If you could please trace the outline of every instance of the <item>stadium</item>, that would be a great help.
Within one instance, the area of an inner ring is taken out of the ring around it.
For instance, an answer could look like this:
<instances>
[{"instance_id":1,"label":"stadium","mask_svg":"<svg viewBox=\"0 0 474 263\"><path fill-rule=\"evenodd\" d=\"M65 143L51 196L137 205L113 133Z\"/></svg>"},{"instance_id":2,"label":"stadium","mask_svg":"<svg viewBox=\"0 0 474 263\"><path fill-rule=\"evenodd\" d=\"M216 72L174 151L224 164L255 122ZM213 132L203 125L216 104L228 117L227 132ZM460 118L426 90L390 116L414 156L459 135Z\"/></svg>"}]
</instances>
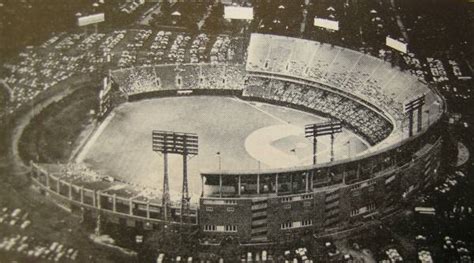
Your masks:
<instances>
[{"instance_id":1,"label":"stadium","mask_svg":"<svg viewBox=\"0 0 474 263\"><path fill-rule=\"evenodd\" d=\"M230 241L242 244L263 244L288 242L306 235L318 237L349 235L396 214L400 209L437 180L442 163L444 100L430 86L387 62L371 55L325 43L295 38L255 33L250 36L244 63L173 63L108 69L106 76L90 77L88 81L100 85L96 115L97 124L64 164L30 161L31 177L40 190L61 204L100 220L147 230L184 226L197 229L202 245L215 245ZM200 140L193 153L154 151L152 131L196 134ZM309 127L331 127L330 133L316 134Z\"/></svg>"}]
</instances>

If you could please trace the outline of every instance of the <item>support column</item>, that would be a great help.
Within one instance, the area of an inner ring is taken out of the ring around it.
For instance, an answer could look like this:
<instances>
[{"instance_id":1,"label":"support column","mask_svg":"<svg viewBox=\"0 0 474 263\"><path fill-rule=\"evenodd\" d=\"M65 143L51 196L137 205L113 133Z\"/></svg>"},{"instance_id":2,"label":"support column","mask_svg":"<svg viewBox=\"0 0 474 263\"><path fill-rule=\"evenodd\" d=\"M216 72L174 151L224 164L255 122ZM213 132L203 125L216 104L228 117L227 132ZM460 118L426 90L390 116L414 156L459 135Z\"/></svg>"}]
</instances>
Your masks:
<instances>
[{"instance_id":1,"label":"support column","mask_svg":"<svg viewBox=\"0 0 474 263\"><path fill-rule=\"evenodd\" d=\"M293 182L294 184L294 179L293 181L294 177L292 173L290 175L290 193L293 193L294 189Z\"/></svg>"},{"instance_id":2,"label":"support column","mask_svg":"<svg viewBox=\"0 0 474 263\"><path fill-rule=\"evenodd\" d=\"M427 126L430 126L430 110L429 109L425 111L427 114Z\"/></svg>"},{"instance_id":3,"label":"support column","mask_svg":"<svg viewBox=\"0 0 474 263\"><path fill-rule=\"evenodd\" d=\"M331 156L330 161L333 162L334 160L334 135L332 132L330 136L331 138Z\"/></svg>"},{"instance_id":4,"label":"support column","mask_svg":"<svg viewBox=\"0 0 474 263\"><path fill-rule=\"evenodd\" d=\"M417 111L418 111L417 114L418 112L417 122L418 126L417 124L417 132L421 132L422 128L422 106L420 106Z\"/></svg>"},{"instance_id":5,"label":"support column","mask_svg":"<svg viewBox=\"0 0 474 263\"><path fill-rule=\"evenodd\" d=\"M188 215L190 207L189 206L189 201L190 201L188 184L187 165L187 161L188 161L186 152L184 153L183 154L183 178L182 195L181 210L181 214L180 218L182 224L183 220L184 214Z\"/></svg>"},{"instance_id":6,"label":"support column","mask_svg":"<svg viewBox=\"0 0 474 263\"><path fill-rule=\"evenodd\" d=\"M73 199L72 194L72 185L69 181L68 186L68 196L71 201Z\"/></svg>"},{"instance_id":7,"label":"support column","mask_svg":"<svg viewBox=\"0 0 474 263\"><path fill-rule=\"evenodd\" d=\"M97 219L95 233L97 236L101 235L101 195L100 191L97 191L97 209L98 207L97 214ZM95 200L96 191L94 191L94 192L94 202L96 199Z\"/></svg>"},{"instance_id":8,"label":"support column","mask_svg":"<svg viewBox=\"0 0 474 263\"><path fill-rule=\"evenodd\" d=\"M204 197L205 194L204 189L204 178L201 173L201 178L202 190L201 197Z\"/></svg>"},{"instance_id":9,"label":"support column","mask_svg":"<svg viewBox=\"0 0 474 263\"><path fill-rule=\"evenodd\" d=\"M238 175L238 194L240 197L241 193L241 175Z\"/></svg>"},{"instance_id":10,"label":"support column","mask_svg":"<svg viewBox=\"0 0 474 263\"><path fill-rule=\"evenodd\" d=\"M56 185L57 189L57 193L60 194L60 180L61 179L57 178Z\"/></svg>"},{"instance_id":11,"label":"support column","mask_svg":"<svg viewBox=\"0 0 474 263\"><path fill-rule=\"evenodd\" d=\"M113 207L112 208L113 212L116 212L116 201L117 197L115 193L113 196L112 202L114 203L112 203Z\"/></svg>"},{"instance_id":12,"label":"support column","mask_svg":"<svg viewBox=\"0 0 474 263\"><path fill-rule=\"evenodd\" d=\"M97 191L97 205L98 209L101 209L101 192L99 191Z\"/></svg>"},{"instance_id":13,"label":"support column","mask_svg":"<svg viewBox=\"0 0 474 263\"><path fill-rule=\"evenodd\" d=\"M219 178L219 196L222 197L222 176L220 173Z\"/></svg>"},{"instance_id":14,"label":"support column","mask_svg":"<svg viewBox=\"0 0 474 263\"><path fill-rule=\"evenodd\" d=\"M317 164L317 138L315 135L313 138L313 165Z\"/></svg>"},{"instance_id":15,"label":"support column","mask_svg":"<svg viewBox=\"0 0 474 263\"><path fill-rule=\"evenodd\" d=\"M96 207L96 192L94 189L92 198L93 200L92 199L93 202L93 206Z\"/></svg>"},{"instance_id":16,"label":"support column","mask_svg":"<svg viewBox=\"0 0 474 263\"><path fill-rule=\"evenodd\" d=\"M47 173L45 173L46 177L46 187L48 190L50 186L49 183L49 174Z\"/></svg>"},{"instance_id":17,"label":"support column","mask_svg":"<svg viewBox=\"0 0 474 263\"><path fill-rule=\"evenodd\" d=\"M408 126L409 132L409 137L412 137L413 135L413 111L410 111L409 114L409 128Z\"/></svg>"},{"instance_id":18,"label":"support column","mask_svg":"<svg viewBox=\"0 0 474 263\"><path fill-rule=\"evenodd\" d=\"M131 197L129 200L129 215L133 216L133 200Z\"/></svg>"},{"instance_id":19,"label":"support column","mask_svg":"<svg viewBox=\"0 0 474 263\"><path fill-rule=\"evenodd\" d=\"M276 189L275 187L275 192L278 196L278 176L279 178L278 172L275 177L275 183Z\"/></svg>"},{"instance_id":20,"label":"support column","mask_svg":"<svg viewBox=\"0 0 474 263\"><path fill-rule=\"evenodd\" d=\"M165 222L168 220L168 215L169 195L169 191L168 172L168 155L165 151L163 154L164 166L164 174L163 193L162 204L164 211L164 218L163 218Z\"/></svg>"},{"instance_id":21,"label":"support column","mask_svg":"<svg viewBox=\"0 0 474 263\"><path fill-rule=\"evenodd\" d=\"M260 176L261 175L257 174L257 194L260 194Z\"/></svg>"},{"instance_id":22,"label":"support column","mask_svg":"<svg viewBox=\"0 0 474 263\"><path fill-rule=\"evenodd\" d=\"M150 217L150 203L151 202L147 201L146 206L146 218L149 219Z\"/></svg>"},{"instance_id":23,"label":"support column","mask_svg":"<svg viewBox=\"0 0 474 263\"><path fill-rule=\"evenodd\" d=\"M84 202L84 188L85 187L81 186L80 191L80 201L82 205Z\"/></svg>"},{"instance_id":24,"label":"support column","mask_svg":"<svg viewBox=\"0 0 474 263\"><path fill-rule=\"evenodd\" d=\"M309 192L309 174L310 173L306 172L305 177L305 191L308 192Z\"/></svg>"}]
</instances>

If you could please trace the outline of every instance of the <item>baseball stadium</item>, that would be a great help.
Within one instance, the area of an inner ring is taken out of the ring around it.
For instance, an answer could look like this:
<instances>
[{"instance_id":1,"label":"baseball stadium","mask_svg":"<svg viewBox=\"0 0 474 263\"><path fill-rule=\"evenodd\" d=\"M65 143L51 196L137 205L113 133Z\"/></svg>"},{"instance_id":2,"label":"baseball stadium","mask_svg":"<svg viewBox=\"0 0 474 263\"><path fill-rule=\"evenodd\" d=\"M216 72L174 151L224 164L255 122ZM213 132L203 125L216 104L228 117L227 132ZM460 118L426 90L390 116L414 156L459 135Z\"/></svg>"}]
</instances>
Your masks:
<instances>
[{"instance_id":1,"label":"baseball stadium","mask_svg":"<svg viewBox=\"0 0 474 263\"><path fill-rule=\"evenodd\" d=\"M441 120L445 111L445 102L429 85L383 60L367 54L329 44L296 38L254 33L249 39L243 63L180 63L106 68L103 76L88 76L68 86L98 85L95 110L89 113L94 116L94 124L81 132L81 143L75 144L65 163L53 163L33 158L23 159L31 171L31 178L40 191L62 205L109 222L149 230L182 226L197 229L203 245L217 245L223 242L236 242L240 244L265 244L295 240L303 235L326 236L347 235L396 214L399 209L436 181L442 165L443 129ZM19 135L14 144L14 151L18 151ZM75 96L72 89L67 96Z\"/></svg>"}]
</instances>

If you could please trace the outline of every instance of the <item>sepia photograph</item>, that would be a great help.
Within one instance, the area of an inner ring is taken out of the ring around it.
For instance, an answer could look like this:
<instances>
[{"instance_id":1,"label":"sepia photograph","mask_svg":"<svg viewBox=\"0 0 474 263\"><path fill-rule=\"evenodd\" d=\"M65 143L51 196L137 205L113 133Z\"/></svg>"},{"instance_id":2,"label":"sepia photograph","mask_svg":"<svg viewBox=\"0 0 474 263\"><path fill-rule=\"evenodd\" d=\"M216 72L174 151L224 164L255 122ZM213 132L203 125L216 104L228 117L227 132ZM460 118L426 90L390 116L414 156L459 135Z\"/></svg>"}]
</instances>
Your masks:
<instances>
[{"instance_id":1,"label":"sepia photograph","mask_svg":"<svg viewBox=\"0 0 474 263\"><path fill-rule=\"evenodd\" d=\"M474 253L474 105L474 0L0 0L0 263L46 262L149 263L326 263L473 263Z\"/></svg>"}]
</instances>

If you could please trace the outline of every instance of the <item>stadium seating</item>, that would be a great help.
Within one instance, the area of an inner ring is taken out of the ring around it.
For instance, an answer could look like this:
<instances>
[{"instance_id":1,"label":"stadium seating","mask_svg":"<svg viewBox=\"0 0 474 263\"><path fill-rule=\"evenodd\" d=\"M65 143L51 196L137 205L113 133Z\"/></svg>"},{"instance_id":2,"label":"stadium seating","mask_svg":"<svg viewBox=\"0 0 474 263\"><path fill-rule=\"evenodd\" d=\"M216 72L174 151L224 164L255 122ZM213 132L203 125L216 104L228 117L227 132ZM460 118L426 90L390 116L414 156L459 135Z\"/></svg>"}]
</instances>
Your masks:
<instances>
[{"instance_id":1,"label":"stadium seating","mask_svg":"<svg viewBox=\"0 0 474 263\"><path fill-rule=\"evenodd\" d=\"M253 34L249 46L246 69L251 72L269 73L304 79L327 85L332 88L358 97L382 109L399 121L403 120L403 104L408 98L428 92L427 88L418 82L416 78L407 73L400 71L382 60L351 50L327 44L300 39L271 35Z\"/></svg>"},{"instance_id":2,"label":"stadium seating","mask_svg":"<svg viewBox=\"0 0 474 263\"><path fill-rule=\"evenodd\" d=\"M269 77L255 76L250 76L247 80L243 92L243 96L256 98L302 106L344 121L348 125L352 127L356 132L364 137L371 144L376 144L388 136L391 132L392 128L389 122L374 112L350 99L309 85L294 83Z\"/></svg>"},{"instance_id":3,"label":"stadium seating","mask_svg":"<svg viewBox=\"0 0 474 263\"><path fill-rule=\"evenodd\" d=\"M243 65L211 64L187 64L183 65L162 65L150 67L138 67L116 70L112 72L112 77L125 94L132 95L142 93L162 90L179 89L226 89L241 90L244 83L245 71Z\"/></svg>"},{"instance_id":4,"label":"stadium seating","mask_svg":"<svg viewBox=\"0 0 474 263\"><path fill-rule=\"evenodd\" d=\"M259 76L255 75L247 76L243 66L220 64L188 64L184 65L163 65L155 67L140 67L118 70L111 73L114 79L126 94L131 95L161 90L178 89L228 89L243 90L243 96L306 107L310 109L343 121L366 139L369 143L374 144L381 141L390 134L392 128L389 122L375 112L348 98L320 88L322 84L311 82L303 84L283 79L272 78L271 76ZM365 96L383 96L382 92L371 87L364 89ZM366 91L373 91L372 94Z\"/></svg>"}]
</instances>

